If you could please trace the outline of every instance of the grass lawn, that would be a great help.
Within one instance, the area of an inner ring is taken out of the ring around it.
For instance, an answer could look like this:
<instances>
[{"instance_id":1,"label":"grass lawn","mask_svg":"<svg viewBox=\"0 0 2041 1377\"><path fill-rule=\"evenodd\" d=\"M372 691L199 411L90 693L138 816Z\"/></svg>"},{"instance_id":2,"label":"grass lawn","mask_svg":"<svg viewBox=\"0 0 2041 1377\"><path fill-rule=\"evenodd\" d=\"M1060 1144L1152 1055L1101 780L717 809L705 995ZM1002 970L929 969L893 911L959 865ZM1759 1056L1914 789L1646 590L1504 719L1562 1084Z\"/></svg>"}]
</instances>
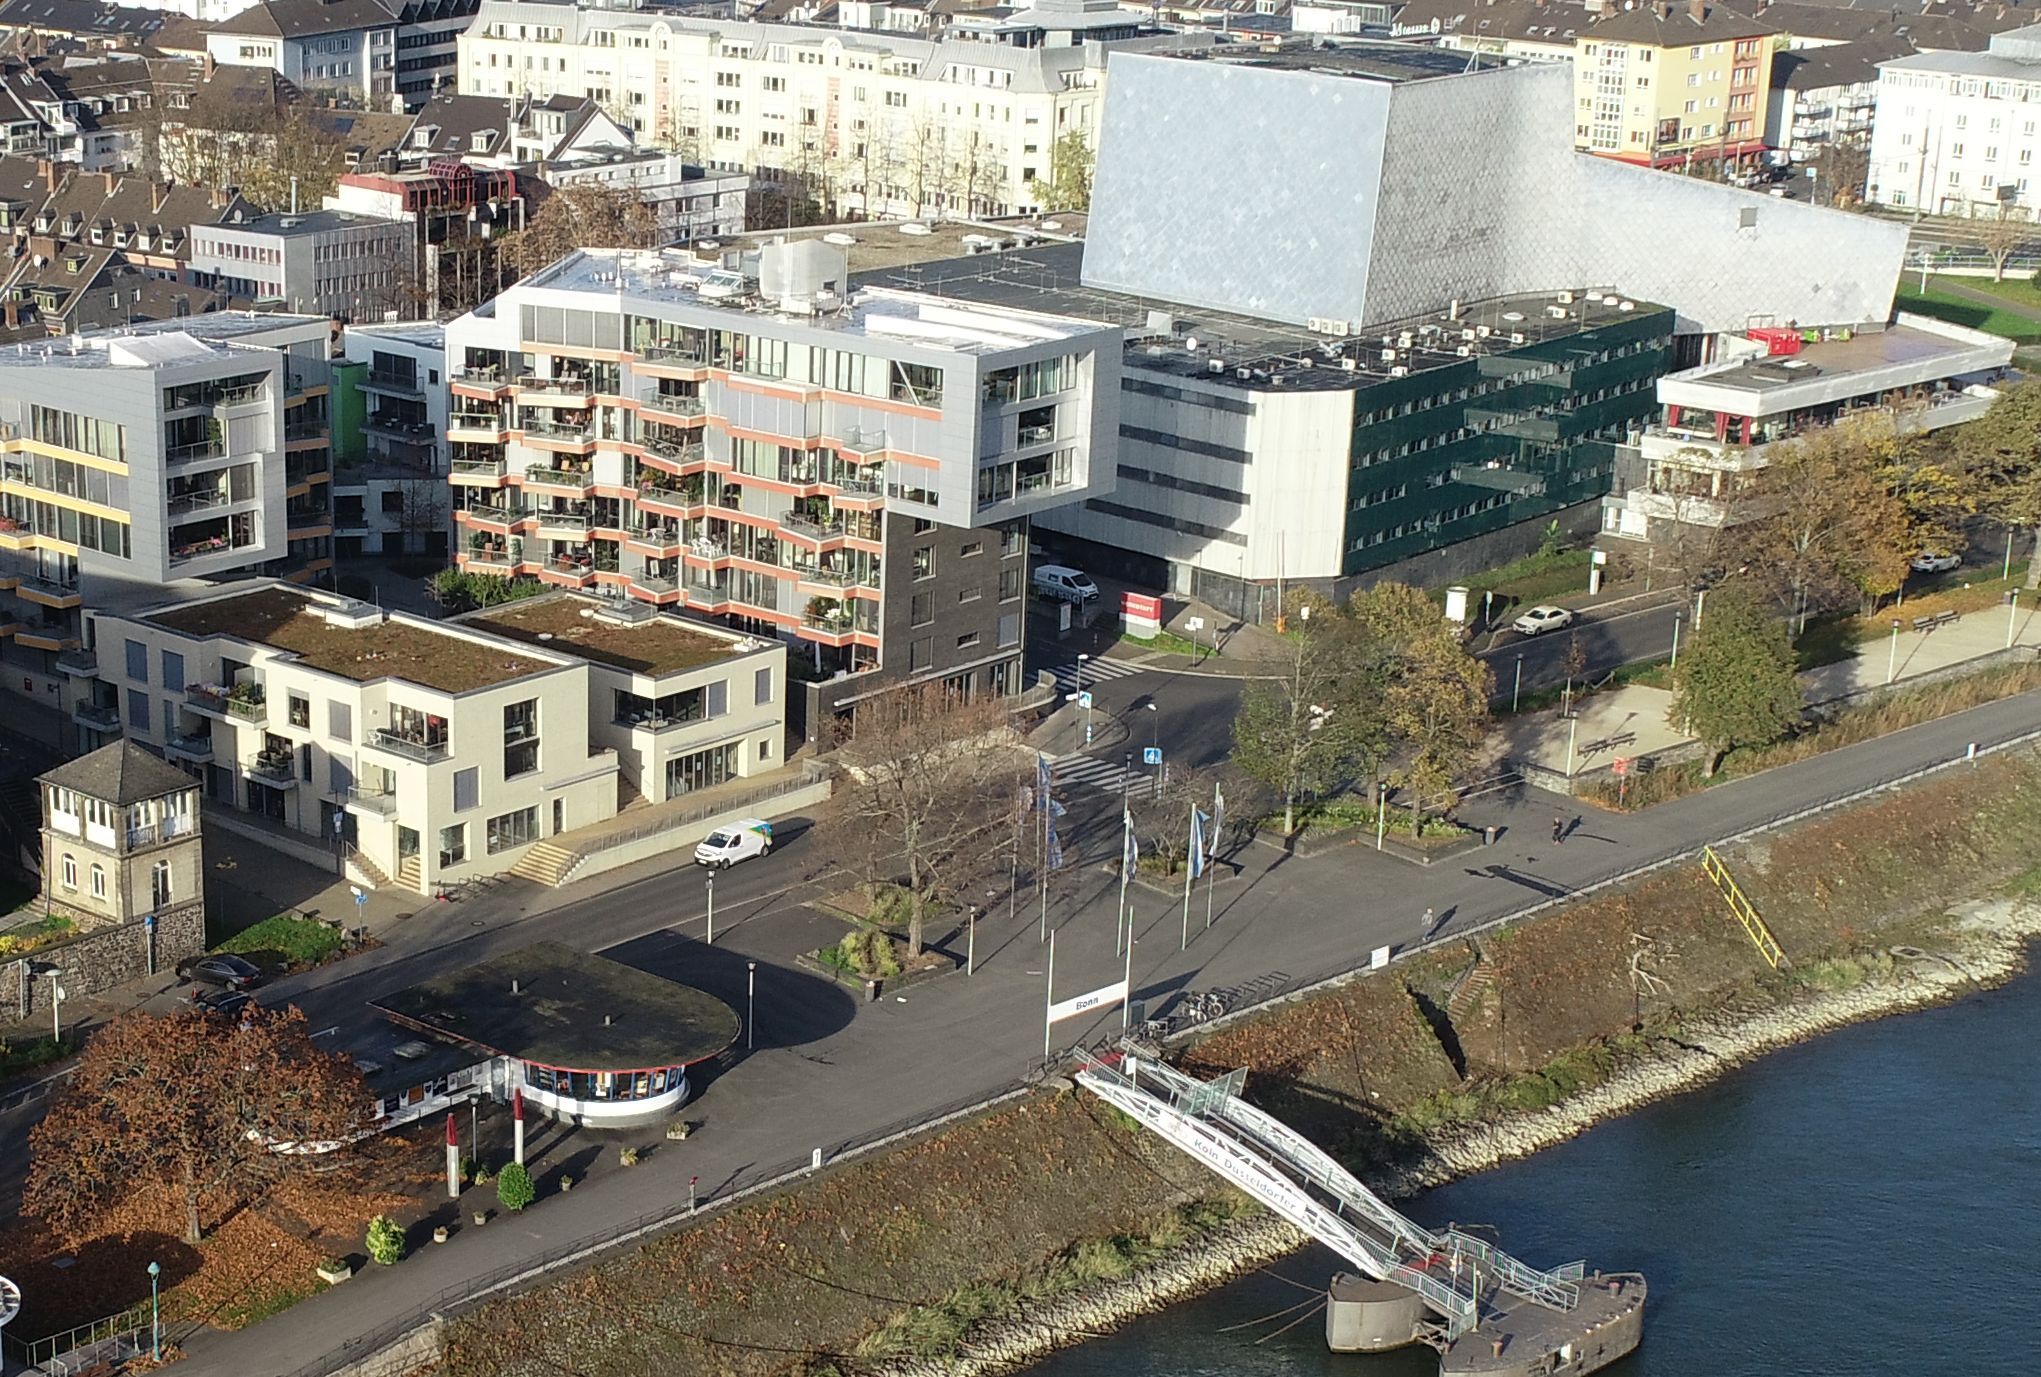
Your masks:
<instances>
[{"instance_id":1,"label":"grass lawn","mask_svg":"<svg viewBox=\"0 0 2041 1377\"><path fill-rule=\"evenodd\" d=\"M1903 278L1894 303L1898 310L1919 313L2024 343L2041 343L2041 320L2007 309L2000 309L1962 298L1946 290L1946 283L1953 283L2041 311L2041 295L2030 282L1993 283L1989 278L1930 279L1926 293L1920 291L1918 274Z\"/></svg>"},{"instance_id":2,"label":"grass lawn","mask_svg":"<svg viewBox=\"0 0 2041 1377\"><path fill-rule=\"evenodd\" d=\"M317 966L333 958L341 950L343 939L339 930L324 923L282 913L260 922L215 946L214 951L245 956L271 971Z\"/></svg>"},{"instance_id":3,"label":"grass lawn","mask_svg":"<svg viewBox=\"0 0 2041 1377\"><path fill-rule=\"evenodd\" d=\"M1168 631L1160 631L1155 636L1143 639L1129 635L1121 637L1120 648L1138 652L1160 652L1180 654L1188 656L1208 657L1215 653L1209 640L1196 642Z\"/></svg>"},{"instance_id":4,"label":"grass lawn","mask_svg":"<svg viewBox=\"0 0 2041 1377\"><path fill-rule=\"evenodd\" d=\"M1477 614L1485 592L1492 591L1496 594L1496 615L1500 617L1504 607L1559 599L1568 594L1584 594L1587 585L1591 551L1586 548L1529 555L1493 570L1483 572L1461 581L1470 591L1470 610ZM1434 594L1443 603L1443 591Z\"/></svg>"}]
</instances>

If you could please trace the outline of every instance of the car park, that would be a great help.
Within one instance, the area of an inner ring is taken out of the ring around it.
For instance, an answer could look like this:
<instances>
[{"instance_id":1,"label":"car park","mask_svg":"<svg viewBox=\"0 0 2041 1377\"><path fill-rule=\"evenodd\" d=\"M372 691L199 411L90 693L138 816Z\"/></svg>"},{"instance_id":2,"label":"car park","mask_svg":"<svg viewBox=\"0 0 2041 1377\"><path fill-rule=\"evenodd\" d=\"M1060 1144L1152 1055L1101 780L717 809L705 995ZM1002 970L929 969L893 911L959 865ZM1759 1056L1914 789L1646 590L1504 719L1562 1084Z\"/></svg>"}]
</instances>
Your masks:
<instances>
[{"instance_id":1,"label":"car park","mask_svg":"<svg viewBox=\"0 0 2041 1377\"><path fill-rule=\"evenodd\" d=\"M1923 551L1910 561L1911 567L1916 573L1935 574L1950 572L1960 567L1962 562L1961 555L1939 552Z\"/></svg>"},{"instance_id":2,"label":"car park","mask_svg":"<svg viewBox=\"0 0 2041 1377\"><path fill-rule=\"evenodd\" d=\"M1570 625L1577 619L1574 611L1551 605L1540 605L1530 609L1516 618L1512 623L1512 629L1524 636L1535 636L1550 630L1560 629Z\"/></svg>"},{"instance_id":3,"label":"car park","mask_svg":"<svg viewBox=\"0 0 2041 1377\"><path fill-rule=\"evenodd\" d=\"M1098 587L1083 571L1067 566L1046 564L1035 567L1032 576L1032 585L1036 593L1042 596L1079 605L1097 599L1099 595Z\"/></svg>"},{"instance_id":4,"label":"car park","mask_svg":"<svg viewBox=\"0 0 2041 1377\"><path fill-rule=\"evenodd\" d=\"M218 990L195 996L192 1001L194 1007L204 1013L230 1018L239 1017L257 1006L252 996L243 991L229 990Z\"/></svg>"},{"instance_id":5,"label":"car park","mask_svg":"<svg viewBox=\"0 0 2041 1377\"><path fill-rule=\"evenodd\" d=\"M209 985L229 990L240 990L254 987L262 983L262 973L255 965L238 956L215 954L187 960L179 965L178 975L195 983Z\"/></svg>"},{"instance_id":6,"label":"car park","mask_svg":"<svg viewBox=\"0 0 2041 1377\"><path fill-rule=\"evenodd\" d=\"M761 819L746 819L717 829L697 845L694 855L695 863L713 868L724 868L751 857L769 854L773 844L772 823Z\"/></svg>"}]
</instances>

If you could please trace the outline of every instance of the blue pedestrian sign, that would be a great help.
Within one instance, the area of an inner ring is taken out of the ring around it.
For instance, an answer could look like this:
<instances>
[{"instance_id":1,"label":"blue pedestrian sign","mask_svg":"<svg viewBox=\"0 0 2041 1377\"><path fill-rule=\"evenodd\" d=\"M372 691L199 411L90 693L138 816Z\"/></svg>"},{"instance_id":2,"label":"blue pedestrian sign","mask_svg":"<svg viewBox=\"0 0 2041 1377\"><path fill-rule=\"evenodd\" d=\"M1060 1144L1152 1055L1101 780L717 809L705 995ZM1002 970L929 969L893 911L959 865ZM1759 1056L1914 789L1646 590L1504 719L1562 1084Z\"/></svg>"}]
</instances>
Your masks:
<instances>
[{"instance_id":1,"label":"blue pedestrian sign","mask_svg":"<svg viewBox=\"0 0 2041 1377\"><path fill-rule=\"evenodd\" d=\"M1163 758L1161 748L1154 746L1143 748L1143 764L1149 766L1160 766Z\"/></svg>"},{"instance_id":2,"label":"blue pedestrian sign","mask_svg":"<svg viewBox=\"0 0 2041 1377\"><path fill-rule=\"evenodd\" d=\"M1088 711L1093 708L1093 695L1090 690L1080 692L1077 696L1078 707L1083 710Z\"/></svg>"},{"instance_id":3,"label":"blue pedestrian sign","mask_svg":"<svg viewBox=\"0 0 2041 1377\"><path fill-rule=\"evenodd\" d=\"M366 893L358 886L350 886L350 891L357 907L365 906L368 901Z\"/></svg>"}]
</instances>

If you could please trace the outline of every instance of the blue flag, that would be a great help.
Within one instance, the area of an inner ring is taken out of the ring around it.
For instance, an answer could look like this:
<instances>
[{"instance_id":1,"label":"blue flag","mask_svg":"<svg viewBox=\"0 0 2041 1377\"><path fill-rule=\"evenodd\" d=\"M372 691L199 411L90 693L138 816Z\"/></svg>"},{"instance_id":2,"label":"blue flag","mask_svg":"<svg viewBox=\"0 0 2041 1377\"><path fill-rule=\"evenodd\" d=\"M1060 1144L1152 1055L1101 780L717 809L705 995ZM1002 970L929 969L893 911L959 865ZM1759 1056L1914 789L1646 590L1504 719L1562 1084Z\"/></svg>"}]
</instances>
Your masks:
<instances>
[{"instance_id":1,"label":"blue flag","mask_svg":"<svg viewBox=\"0 0 2041 1377\"><path fill-rule=\"evenodd\" d=\"M1050 801L1053 779L1051 766L1045 755L1038 754L1038 759L1035 794L1035 807L1039 810L1047 810Z\"/></svg>"},{"instance_id":2,"label":"blue flag","mask_svg":"<svg viewBox=\"0 0 2041 1377\"><path fill-rule=\"evenodd\" d=\"M1053 813L1047 824L1046 837L1047 856L1046 861L1048 868L1052 870L1063 868L1064 856Z\"/></svg>"},{"instance_id":3,"label":"blue flag","mask_svg":"<svg viewBox=\"0 0 2041 1377\"><path fill-rule=\"evenodd\" d=\"M1193 881L1202 876L1207 862L1205 839L1205 825L1211 820L1193 805L1188 849L1189 877Z\"/></svg>"},{"instance_id":4,"label":"blue flag","mask_svg":"<svg viewBox=\"0 0 2041 1377\"><path fill-rule=\"evenodd\" d=\"M1223 834L1224 818L1224 799L1219 787L1215 782L1214 801L1214 808L1211 827L1208 839L1208 858L1215 858Z\"/></svg>"},{"instance_id":5,"label":"blue flag","mask_svg":"<svg viewBox=\"0 0 2041 1377\"><path fill-rule=\"evenodd\" d=\"M1124 830L1122 863L1123 869L1123 878L1132 875L1138 864L1138 845L1130 810L1123 810L1123 826Z\"/></svg>"}]
</instances>

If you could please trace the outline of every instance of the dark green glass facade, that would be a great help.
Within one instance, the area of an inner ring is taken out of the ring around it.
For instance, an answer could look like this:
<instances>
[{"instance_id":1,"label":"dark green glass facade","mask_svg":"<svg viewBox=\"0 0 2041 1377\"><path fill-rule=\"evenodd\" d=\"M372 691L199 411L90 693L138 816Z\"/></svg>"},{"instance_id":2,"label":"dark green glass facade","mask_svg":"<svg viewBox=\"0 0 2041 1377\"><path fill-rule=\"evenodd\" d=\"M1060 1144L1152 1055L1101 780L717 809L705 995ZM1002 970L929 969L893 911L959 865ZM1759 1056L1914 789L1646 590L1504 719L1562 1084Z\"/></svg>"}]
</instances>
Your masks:
<instances>
[{"instance_id":1,"label":"dark green glass facade","mask_svg":"<svg viewBox=\"0 0 2041 1377\"><path fill-rule=\"evenodd\" d=\"M1673 311L1639 302L1633 315L1553 338L1414 370L1406 377L1381 379L1355 391L1343 573L1350 576L1599 497L1610 489L1617 443L1655 410L1655 381L1672 367Z\"/></svg>"}]
</instances>

